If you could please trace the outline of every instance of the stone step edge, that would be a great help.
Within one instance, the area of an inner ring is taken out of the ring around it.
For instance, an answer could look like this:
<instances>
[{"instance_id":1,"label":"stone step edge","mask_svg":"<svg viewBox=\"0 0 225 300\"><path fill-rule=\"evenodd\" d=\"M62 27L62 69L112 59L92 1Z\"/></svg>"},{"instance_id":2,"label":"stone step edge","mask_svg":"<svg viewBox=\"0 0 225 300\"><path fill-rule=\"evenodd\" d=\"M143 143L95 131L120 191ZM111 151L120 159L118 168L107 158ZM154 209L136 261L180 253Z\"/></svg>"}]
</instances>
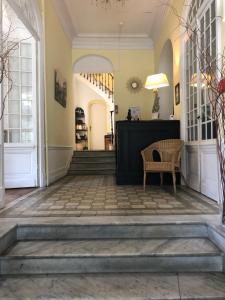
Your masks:
<instances>
[{"instance_id":1,"label":"stone step edge","mask_svg":"<svg viewBox=\"0 0 225 300\"><path fill-rule=\"evenodd\" d=\"M94 164L99 165L97 164L102 165L108 164L107 165L109 164L112 165L115 165L115 162L91 162L87 161L83 162L74 162L72 161L70 165L70 166L73 165L81 164L82 165L96 165Z\"/></svg>"},{"instance_id":2,"label":"stone step edge","mask_svg":"<svg viewBox=\"0 0 225 300\"><path fill-rule=\"evenodd\" d=\"M117 169L109 168L98 168L94 169L94 168L92 169L86 168L84 169L70 169L68 170L68 174L70 174L72 172L94 172L92 173L97 172L106 172L110 171L115 172L116 170Z\"/></svg>"},{"instance_id":3,"label":"stone step edge","mask_svg":"<svg viewBox=\"0 0 225 300\"><path fill-rule=\"evenodd\" d=\"M38 256L28 255L15 255L10 256L10 254L0 256L0 261L3 260L11 260L11 259L15 260L26 259L26 260L33 259L66 259L64 258L73 259L85 258L93 259L97 258L101 259L110 258L131 258L129 259L136 258L157 258L184 257L193 257L191 258L200 257L223 257L223 253L221 252L217 252L197 253L195 252L194 254L188 253L185 254L181 253L172 254L172 253L159 254L155 253L145 254L117 254L119 255L113 254L103 254L105 255L99 254L90 254L92 255L87 254L67 255L69 254L61 255L42 255Z\"/></svg>"},{"instance_id":4,"label":"stone step edge","mask_svg":"<svg viewBox=\"0 0 225 300\"><path fill-rule=\"evenodd\" d=\"M114 154L100 153L98 154L94 153L92 154L73 154L72 158L73 157L81 158L84 157L116 157L116 154L112 153Z\"/></svg>"}]
</instances>

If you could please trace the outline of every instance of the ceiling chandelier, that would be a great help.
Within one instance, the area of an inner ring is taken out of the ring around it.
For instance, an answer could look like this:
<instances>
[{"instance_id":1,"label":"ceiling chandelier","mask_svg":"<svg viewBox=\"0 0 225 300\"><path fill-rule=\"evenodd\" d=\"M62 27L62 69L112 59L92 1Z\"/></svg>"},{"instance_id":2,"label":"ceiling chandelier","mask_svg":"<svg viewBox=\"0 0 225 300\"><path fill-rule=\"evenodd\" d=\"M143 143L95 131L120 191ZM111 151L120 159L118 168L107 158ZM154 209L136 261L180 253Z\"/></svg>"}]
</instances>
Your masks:
<instances>
[{"instance_id":1,"label":"ceiling chandelier","mask_svg":"<svg viewBox=\"0 0 225 300\"><path fill-rule=\"evenodd\" d=\"M125 2L128 0L95 0L96 6L112 7L114 5L118 5L125 6Z\"/></svg>"}]
</instances>

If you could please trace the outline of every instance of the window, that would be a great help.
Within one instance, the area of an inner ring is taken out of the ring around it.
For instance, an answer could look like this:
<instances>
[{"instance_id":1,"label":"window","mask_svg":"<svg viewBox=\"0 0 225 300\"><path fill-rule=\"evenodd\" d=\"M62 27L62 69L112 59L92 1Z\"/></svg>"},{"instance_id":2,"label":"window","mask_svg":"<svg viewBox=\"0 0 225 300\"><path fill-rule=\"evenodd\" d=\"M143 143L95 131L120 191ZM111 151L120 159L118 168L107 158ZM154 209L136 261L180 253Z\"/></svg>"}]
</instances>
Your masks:
<instances>
[{"instance_id":1,"label":"window","mask_svg":"<svg viewBox=\"0 0 225 300\"><path fill-rule=\"evenodd\" d=\"M188 141L210 140L216 138L215 124L212 118L212 110L208 95L209 90L205 82L206 77L210 76L209 71L209 63L211 71L214 64L216 67L217 51L217 39L216 28L217 24L216 15L216 0L211 1L207 1L208 5L200 14L199 11L201 7L206 1L200 0L197 1L193 0L189 14L189 21L190 23L196 31L191 34L186 44L186 101L187 105L186 109L187 115L187 137Z\"/></svg>"},{"instance_id":2,"label":"window","mask_svg":"<svg viewBox=\"0 0 225 300\"><path fill-rule=\"evenodd\" d=\"M9 76L13 82L12 88L8 95L5 103L4 126L4 139L5 143L33 143L33 81L32 77L33 77L32 71L33 67L33 46L31 41L25 40L27 41L20 42L19 47L12 54L9 59ZM7 91L10 85L10 80L8 80L4 83L9 86L4 86Z\"/></svg>"}]
</instances>

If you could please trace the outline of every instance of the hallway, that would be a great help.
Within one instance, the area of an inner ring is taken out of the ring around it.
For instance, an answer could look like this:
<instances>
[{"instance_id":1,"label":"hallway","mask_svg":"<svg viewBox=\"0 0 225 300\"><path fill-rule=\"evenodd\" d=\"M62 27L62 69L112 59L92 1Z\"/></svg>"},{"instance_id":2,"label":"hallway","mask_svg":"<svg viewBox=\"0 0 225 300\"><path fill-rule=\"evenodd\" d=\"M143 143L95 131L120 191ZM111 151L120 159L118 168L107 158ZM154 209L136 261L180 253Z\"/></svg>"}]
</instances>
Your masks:
<instances>
[{"instance_id":1,"label":"hallway","mask_svg":"<svg viewBox=\"0 0 225 300\"><path fill-rule=\"evenodd\" d=\"M115 184L114 176L108 175L94 175L92 176L68 176L47 188L38 190L31 195L18 202L13 203L0 212L0 218L52 217L70 217L105 216L127 216L188 215L214 215L218 214L218 207L216 203L201 195L185 188L180 188L175 196L169 187L148 186L144 193L142 186L119 186Z\"/></svg>"}]
</instances>

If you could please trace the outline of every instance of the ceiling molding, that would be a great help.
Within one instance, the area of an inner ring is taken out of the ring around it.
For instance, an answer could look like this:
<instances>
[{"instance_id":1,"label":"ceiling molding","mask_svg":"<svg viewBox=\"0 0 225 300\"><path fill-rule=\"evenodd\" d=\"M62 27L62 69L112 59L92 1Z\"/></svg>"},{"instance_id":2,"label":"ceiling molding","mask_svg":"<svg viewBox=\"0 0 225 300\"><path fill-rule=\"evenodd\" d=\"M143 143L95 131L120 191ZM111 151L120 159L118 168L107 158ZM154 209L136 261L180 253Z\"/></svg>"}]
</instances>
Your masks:
<instances>
[{"instance_id":1,"label":"ceiling molding","mask_svg":"<svg viewBox=\"0 0 225 300\"><path fill-rule=\"evenodd\" d=\"M152 39L151 39L146 35L121 35L123 36L115 35L96 35L98 34L91 35L86 34L82 35L79 35L73 39L73 48L82 49L88 48L89 49L152 49L154 45Z\"/></svg>"},{"instance_id":2,"label":"ceiling molding","mask_svg":"<svg viewBox=\"0 0 225 300\"><path fill-rule=\"evenodd\" d=\"M70 16L66 5L65 5L64 1L60 0L53 0L53 5L55 9L57 16L58 16L61 23L64 31L67 36L71 42L72 43L74 36L76 36L77 33Z\"/></svg>"},{"instance_id":3,"label":"ceiling molding","mask_svg":"<svg viewBox=\"0 0 225 300\"><path fill-rule=\"evenodd\" d=\"M135 34L137 33L133 34L115 33L114 34L104 33L105 34L99 33L81 33L83 34L78 34L77 37L86 38L119 38L149 38L149 36L150 35L141 33Z\"/></svg>"}]
</instances>

